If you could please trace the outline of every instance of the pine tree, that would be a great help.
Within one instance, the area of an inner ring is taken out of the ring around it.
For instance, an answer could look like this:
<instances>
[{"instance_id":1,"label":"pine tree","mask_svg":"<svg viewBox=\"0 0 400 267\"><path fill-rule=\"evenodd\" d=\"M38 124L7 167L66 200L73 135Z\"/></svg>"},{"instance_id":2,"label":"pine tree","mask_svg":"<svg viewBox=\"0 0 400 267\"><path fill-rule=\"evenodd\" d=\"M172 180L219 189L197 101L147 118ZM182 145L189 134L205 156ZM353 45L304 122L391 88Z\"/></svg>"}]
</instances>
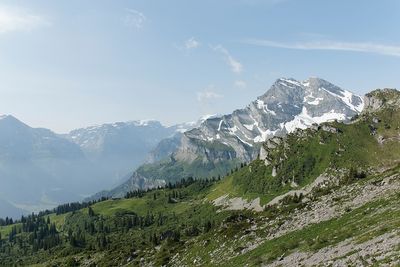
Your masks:
<instances>
[{"instance_id":1,"label":"pine tree","mask_svg":"<svg viewBox=\"0 0 400 267\"><path fill-rule=\"evenodd\" d=\"M91 217L95 215L95 214L91 206L89 206L88 209L88 215Z\"/></svg>"}]
</instances>

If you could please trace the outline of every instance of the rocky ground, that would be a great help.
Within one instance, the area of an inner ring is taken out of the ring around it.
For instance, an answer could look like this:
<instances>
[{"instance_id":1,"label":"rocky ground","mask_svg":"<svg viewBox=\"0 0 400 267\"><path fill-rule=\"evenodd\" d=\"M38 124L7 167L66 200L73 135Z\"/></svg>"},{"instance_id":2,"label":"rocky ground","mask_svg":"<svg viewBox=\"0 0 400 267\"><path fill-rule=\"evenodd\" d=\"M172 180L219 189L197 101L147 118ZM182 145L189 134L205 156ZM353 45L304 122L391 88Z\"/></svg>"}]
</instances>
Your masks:
<instances>
[{"instance_id":1,"label":"rocky ground","mask_svg":"<svg viewBox=\"0 0 400 267\"><path fill-rule=\"evenodd\" d=\"M314 197L314 190L317 184L320 186L324 184L325 179L317 179L317 183L302 189L308 196L303 199L305 205L301 208L291 211L290 215L286 214L270 219L266 217L260 212L260 217L255 221L250 222L250 227L246 230L235 235L234 241L222 238L214 241L218 244L209 254L211 264L217 266L222 264L228 260L250 252L256 249L268 240L272 240L314 224L318 224L341 216L370 202L392 197L400 191L400 174L388 175L382 175L375 178L347 185L338 186L325 195ZM395 230L372 238L360 243L351 237L333 246L328 246L313 252L296 251L290 254L278 258L267 266L363 266L369 266L380 260L384 259L389 262L380 265L400 264L399 258L400 230ZM255 210L261 207L258 200L249 201L235 198L230 200L227 195L215 200L214 204L224 209L246 209ZM186 253L181 253L173 259L174 266L184 266L188 259ZM202 258L198 256L192 264L196 266L201 266L205 264ZM187 244L188 248L197 242L204 242L194 239ZM274 205L279 205L279 201L274 200ZM373 212L383 212L383 209ZM216 240L219 235L215 233Z\"/></svg>"},{"instance_id":2,"label":"rocky ground","mask_svg":"<svg viewBox=\"0 0 400 267\"><path fill-rule=\"evenodd\" d=\"M352 239L345 240L334 246L323 248L314 253L298 252L293 253L270 264L267 266L330 266L334 267L345 266L370 266L375 264L378 262L386 259L389 263L379 263L379 266L395 266L400 264L400 251L395 249L400 245L400 230L389 232L362 243L358 243Z\"/></svg>"}]
</instances>

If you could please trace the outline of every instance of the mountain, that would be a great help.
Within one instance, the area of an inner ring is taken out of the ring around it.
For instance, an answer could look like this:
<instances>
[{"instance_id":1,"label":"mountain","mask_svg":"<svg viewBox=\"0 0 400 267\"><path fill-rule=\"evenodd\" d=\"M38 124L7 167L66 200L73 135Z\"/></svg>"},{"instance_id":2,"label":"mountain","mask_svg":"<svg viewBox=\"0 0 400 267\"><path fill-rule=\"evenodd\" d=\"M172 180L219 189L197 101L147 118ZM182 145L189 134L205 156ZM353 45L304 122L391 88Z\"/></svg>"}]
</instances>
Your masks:
<instances>
[{"instance_id":1,"label":"mountain","mask_svg":"<svg viewBox=\"0 0 400 267\"><path fill-rule=\"evenodd\" d=\"M79 179L79 173L84 171L91 166L77 145L61 137L47 129L37 128L32 128L12 116L9 115L0 117L0 178L2 186L0 188L0 197L20 209L29 210L36 210L45 208L66 201L70 201L74 199L79 198L79 194L91 187L90 183L94 182L94 179L88 179L81 181L79 187L75 184ZM1 210L0 216L6 216L5 211Z\"/></svg>"},{"instance_id":2,"label":"mountain","mask_svg":"<svg viewBox=\"0 0 400 267\"><path fill-rule=\"evenodd\" d=\"M218 117L218 115L214 114L212 115L204 115L197 121L180 124L173 126L176 130L176 133L172 136L164 139L160 141L154 149L148 154L147 158L146 163L154 163L161 160L166 158L178 149L181 143L181 139L184 133L194 128L198 127L207 120L209 119Z\"/></svg>"},{"instance_id":3,"label":"mountain","mask_svg":"<svg viewBox=\"0 0 400 267\"><path fill-rule=\"evenodd\" d=\"M73 130L65 137L79 146L87 158L95 165L102 170L99 179L109 181L105 188L109 187L118 182L140 164L144 163L149 152L153 150L160 141L173 135L181 130L187 125L176 125L169 127L163 126L160 122L150 120L146 121L117 122Z\"/></svg>"},{"instance_id":4,"label":"mountain","mask_svg":"<svg viewBox=\"0 0 400 267\"><path fill-rule=\"evenodd\" d=\"M145 160L146 164L152 164L164 159L176 150L181 145L180 141L184 132L186 132L200 125L208 119L217 116L215 115L205 115L196 121L179 124L166 128L169 132L173 134L169 137L162 139L153 149L148 152ZM121 197L123 192L127 192L135 188L152 188L166 185L164 179L157 179L147 178L141 175L137 172L132 173L127 171L134 169L135 166L128 162L125 166L127 173L121 180L123 183L110 190L104 190L84 199L86 201L95 200L104 197ZM148 138L148 135L144 135L141 139L137 138L135 141L136 144L139 139L139 143L144 143L143 138ZM104 166L108 169L110 165L107 161ZM142 155L141 162L144 162L144 152ZM119 141L122 143L125 141L121 140ZM78 138L70 138L74 140ZM136 124L139 122L133 122Z\"/></svg>"},{"instance_id":5,"label":"mountain","mask_svg":"<svg viewBox=\"0 0 400 267\"><path fill-rule=\"evenodd\" d=\"M103 196L120 196L129 191L129 184L137 184L134 180L140 177L149 180L164 180L169 183L188 177L206 177L217 176L228 172L242 162L249 162L258 156L261 143L274 136L283 136L297 129L303 129L323 122L337 120L346 122L362 111L364 103L361 97L319 78L310 78L302 82L291 79L282 78L277 80L265 94L259 97L243 109L236 110L230 114L222 116L215 116L205 119L199 126L169 140L161 142L152 153L153 157L149 163L139 167L129 180L119 188L124 190L113 189L108 193L104 193Z\"/></svg>"},{"instance_id":6,"label":"mountain","mask_svg":"<svg viewBox=\"0 0 400 267\"><path fill-rule=\"evenodd\" d=\"M41 128L32 128L10 115L2 115L0 119L0 181L2 185L0 189L0 199L3 199L0 206L0 217L8 216L51 208L61 203L80 200L100 190L114 186L126 180L134 168L145 161L148 154L160 141L190 128L195 123L189 123L166 127L155 121L144 121L120 122L74 130L66 135L59 135L47 129Z\"/></svg>"},{"instance_id":7,"label":"mountain","mask_svg":"<svg viewBox=\"0 0 400 267\"><path fill-rule=\"evenodd\" d=\"M149 191L132 191L124 199L112 199L78 205L62 205L52 213L45 213L25 218L25 222L0 226L0 231L5 237L0 244L0 265L85 266L95 265L100 266L398 266L400 257L399 245L400 233L400 92L393 89L374 90L366 95L364 111L345 123L336 121L326 122L303 129L298 129L283 136L276 136L260 144L260 157L248 163L244 163L230 174L220 179L186 179L167 186Z\"/></svg>"},{"instance_id":8,"label":"mountain","mask_svg":"<svg viewBox=\"0 0 400 267\"><path fill-rule=\"evenodd\" d=\"M231 114L206 120L199 127L185 133L183 138L181 147L177 150L175 158L190 161L194 160L200 155L205 157L209 160L213 160L212 155L205 153L198 146L198 142L218 143L233 148L234 152L225 156L238 158L243 161L249 161L255 158L258 151L258 145L273 136L282 136L297 129L304 129L314 124L333 120L346 121L363 110L363 99L320 78L311 78L302 82L291 79L282 78L277 80L267 92L251 103L244 109L236 110Z\"/></svg>"}]
</instances>

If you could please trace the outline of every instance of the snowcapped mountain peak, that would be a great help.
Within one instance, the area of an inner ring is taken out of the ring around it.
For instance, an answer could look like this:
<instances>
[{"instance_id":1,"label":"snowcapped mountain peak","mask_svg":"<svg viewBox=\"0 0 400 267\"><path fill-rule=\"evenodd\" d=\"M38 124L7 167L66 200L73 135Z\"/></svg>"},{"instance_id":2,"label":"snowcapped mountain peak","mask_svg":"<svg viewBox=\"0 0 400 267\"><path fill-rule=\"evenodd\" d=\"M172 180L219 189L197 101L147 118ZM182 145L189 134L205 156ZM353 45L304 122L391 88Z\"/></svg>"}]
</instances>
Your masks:
<instances>
[{"instance_id":1,"label":"snowcapped mountain peak","mask_svg":"<svg viewBox=\"0 0 400 267\"><path fill-rule=\"evenodd\" d=\"M199 120L201 122L203 122L209 119L211 119L221 117L221 115L219 114L205 114L207 115L203 115Z\"/></svg>"},{"instance_id":2,"label":"snowcapped mountain peak","mask_svg":"<svg viewBox=\"0 0 400 267\"><path fill-rule=\"evenodd\" d=\"M312 77L304 81L298 81L292 78L278 78L267 92L252 102L244 109L236 110L231 114L208 118L198 127L184 133L184 137L189 139L181 143L188 145L191 141L196 144L196 139L208 142L217 142L232 147L238 157L248 161L254 158L256 144L263 142L275 135L283 135L299 129L304 129L312 125L334 120L347 121L362 111L364 104L362 98L327 81L320 78ZM189 150L193 151L197 149L180 148L181 154L187 154Z\"/></svg>"},{"instance_id":3,"label":"snowcapped mountain peak","mask_svg":"<svg viewBox=\"0 0 400 267\"><path fill-rule=\"evenodd\" d=\"M16 129L16 127L20 128L20 129L24 128L28 128L30 127L15 117L11 115L1 115L0 118L0 122L3 127L6 127L10 129Z\"/></svg>"},{"instance_id":4,"label":"snowcapped mountain peak","mask_svg":"<svg viewBox=\"0 0 400 267\"><path fill-rule=\"evenodd\" d=\"M298 81L292 78L279 78L275 83L281 84L281 85L289 87L302 86L302 84Z\"/></svg>"},{"instance_id":5,"label":"snowcapped mountain peak","mask_svg":"<svg viewBox=\"0 0 400 267\"><path fill-rule=\"evenodd\" d=\"M4 119L9 115L0 115L0 120Z\"/></svg>"},{"instance_id":6,"label":"snowcapped mountain peak","mask_svg":"<svg viewBox=\"0 0 400 267\"><path fill-rule=\"evenodd\" d=\"M158 125L162 125L159 121L152 119L148 119L144 120L139 120L128 122L134 124L136 126L143 126Z\"/></svg>"},{"instance_id":7,"label":"snowcapped mountain peak","mask_svg":"<svg viewBox=\"0 0 400 267\"><path fill-rule=\"evenodd\" d=\"M13 120L18 121L18 119L11 115L5 114L4 115L0 115L0 120Z\"/></svg>"}]
</instances>

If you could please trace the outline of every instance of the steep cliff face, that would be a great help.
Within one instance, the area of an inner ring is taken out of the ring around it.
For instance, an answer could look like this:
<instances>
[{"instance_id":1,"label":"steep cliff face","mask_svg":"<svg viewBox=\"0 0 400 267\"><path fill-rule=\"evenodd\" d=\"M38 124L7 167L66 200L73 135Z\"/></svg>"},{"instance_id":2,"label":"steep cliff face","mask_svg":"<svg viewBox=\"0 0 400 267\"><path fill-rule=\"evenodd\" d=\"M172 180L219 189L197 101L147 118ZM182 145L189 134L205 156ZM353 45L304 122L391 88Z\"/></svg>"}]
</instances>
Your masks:
<instances>
[{"instance_id":1,"label":"steep cliff face","mask_svg":"<svg viewBox=\"0 0 400 267\"><path fill-rule=\"evenodd\" d=\"M375 112L380 110L383 108L388 107L392 107L398 108L400 105L400 97L398 91L394 89L390 89L386 88L385 89L381 89L375 90L365 95L364 100L365 106L364 111L367 112Z\"/></svg>"}]
</instances>

